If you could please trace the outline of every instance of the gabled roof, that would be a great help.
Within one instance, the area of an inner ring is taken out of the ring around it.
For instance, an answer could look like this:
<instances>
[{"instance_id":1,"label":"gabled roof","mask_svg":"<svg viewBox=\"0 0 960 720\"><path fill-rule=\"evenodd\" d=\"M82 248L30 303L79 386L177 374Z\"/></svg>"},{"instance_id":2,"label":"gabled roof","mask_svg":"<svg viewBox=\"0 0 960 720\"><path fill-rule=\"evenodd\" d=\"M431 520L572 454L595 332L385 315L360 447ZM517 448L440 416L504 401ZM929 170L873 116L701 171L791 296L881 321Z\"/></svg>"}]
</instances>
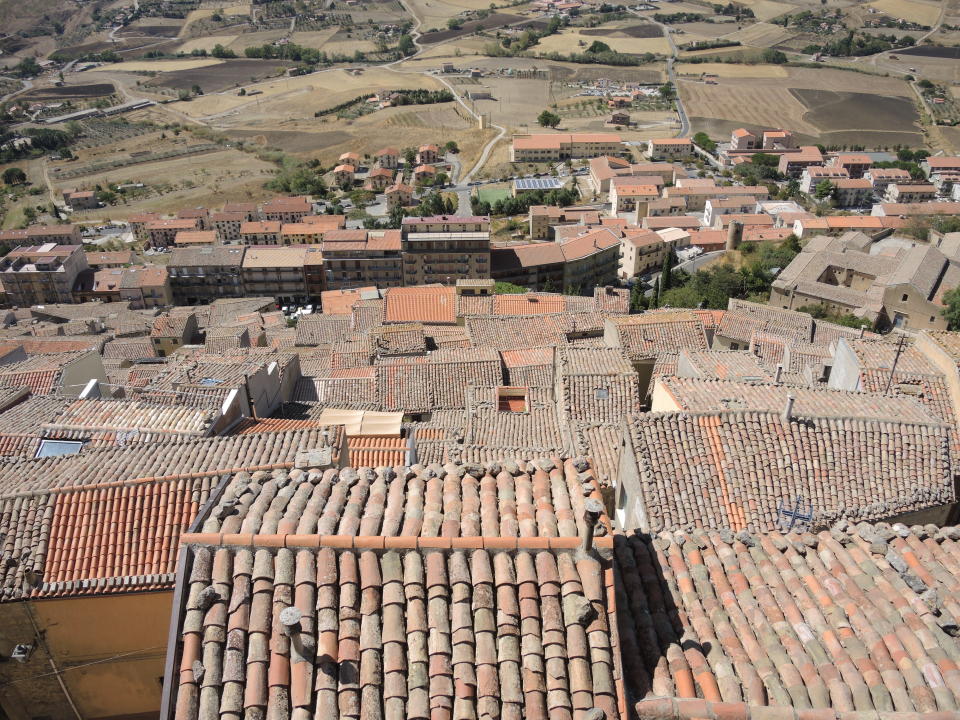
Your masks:
<instances>
[{"instance_id":1,"label":"gabled roof","mask_svg":"<svg viewBox=\"0 0 960 720\"><path fill-rule=\"evenodd\" d=\"M427 324L454 324L456 320L456 301L455 288L451 286L422 286L420 287L410 287L392 288L387 291L384 322L391 323L421 322Z\"/></svg>"},{"instance_id":2,"label":"gabled roof","mask_svg":"<svg viewBox=\"0 0 960 720\"><path fill-rule=\"evenodd\" d=\"M813 506L813 527L822 528L843 517L870 521L954 502L948 425L938 423L795 415L785 420L780 412L746 411L687 413L659 413L633 417L629 423L635 456L640 473L643 503L651 532L696 527L767 532L779 526L779 504L793 505L799 495Z\"/></svg>"}]
</instances>

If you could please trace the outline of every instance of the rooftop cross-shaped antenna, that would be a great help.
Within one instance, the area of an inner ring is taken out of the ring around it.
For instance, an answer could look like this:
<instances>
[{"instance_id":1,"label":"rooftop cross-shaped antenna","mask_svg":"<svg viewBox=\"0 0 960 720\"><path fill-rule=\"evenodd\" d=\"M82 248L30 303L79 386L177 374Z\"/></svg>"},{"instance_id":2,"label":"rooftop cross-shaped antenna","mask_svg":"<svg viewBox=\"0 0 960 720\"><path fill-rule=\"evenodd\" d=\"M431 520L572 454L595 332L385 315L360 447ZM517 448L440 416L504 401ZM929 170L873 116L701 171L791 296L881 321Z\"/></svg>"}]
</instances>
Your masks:
<instances>
[{"instance_id":1,"label":"rooftop cross-shaped antenna","mask_svg":"<svg viewBox=\"0 0 960 720\"><path fill-rule=\"evenodd\" d=\"M808 524L812 522L813 516L813 507L811 503L805 501L801 493L795 499L792 509L784 505L784 503L781 499L778 506L778 514L780 517L780 521L783 531L788 533L792 531L797 524Z\"/></svg>"}]
</instances>

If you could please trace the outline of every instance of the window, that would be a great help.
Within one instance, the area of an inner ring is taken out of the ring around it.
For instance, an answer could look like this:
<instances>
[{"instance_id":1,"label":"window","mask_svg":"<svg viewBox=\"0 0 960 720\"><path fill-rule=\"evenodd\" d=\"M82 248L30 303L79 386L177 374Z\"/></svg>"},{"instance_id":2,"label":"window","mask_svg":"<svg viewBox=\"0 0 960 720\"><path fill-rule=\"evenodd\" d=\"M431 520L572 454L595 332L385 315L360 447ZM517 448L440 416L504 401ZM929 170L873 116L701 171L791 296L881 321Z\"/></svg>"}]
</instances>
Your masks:
<instances>
[{"instance_id":1,"label":"window","mask_svg":"<svg viewBox=\"0 0 960 720\"><path fill-rule=\"evenodd\" d=\"M40 446L35 456L37 459L42 458L76 454L79 453L83 446L83 442L79 441L50 440L45 439L41 441Z\"/></svg>"},{"instance_id":2,"label":"window","mask_svg":"<svg viewBox=\"0 0 960 720\"><path fill-rule=\"evenodd\" d=\"M907 294L903 294L901 300L901 301L905 302L908 300L908 296Z\"/></svg>"}]
</instances>

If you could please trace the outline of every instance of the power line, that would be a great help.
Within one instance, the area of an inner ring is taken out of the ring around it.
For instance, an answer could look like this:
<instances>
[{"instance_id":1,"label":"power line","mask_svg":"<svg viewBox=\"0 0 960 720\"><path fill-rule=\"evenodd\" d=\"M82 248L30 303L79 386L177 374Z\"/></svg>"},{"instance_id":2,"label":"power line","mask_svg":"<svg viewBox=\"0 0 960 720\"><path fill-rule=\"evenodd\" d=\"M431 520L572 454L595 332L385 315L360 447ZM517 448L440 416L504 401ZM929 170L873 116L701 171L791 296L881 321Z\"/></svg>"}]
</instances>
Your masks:
<instances>
[{"instance_id":1,"label":"power line","mask_svg":"<svg viewBox=\"0 0 960 720\"><path fill-rule=\"evenodd\" d=\"M99 664L110 662L137 654L152 652L158 650L165 650L167 647L162 645L134 650L95 660L67 667L47 673L43 673L30 676L9 681L0 685L0 687L5 687L27 681L31 681L47 677L61 675L71 670L79 669Z\"/></svg>"}]
</instances>

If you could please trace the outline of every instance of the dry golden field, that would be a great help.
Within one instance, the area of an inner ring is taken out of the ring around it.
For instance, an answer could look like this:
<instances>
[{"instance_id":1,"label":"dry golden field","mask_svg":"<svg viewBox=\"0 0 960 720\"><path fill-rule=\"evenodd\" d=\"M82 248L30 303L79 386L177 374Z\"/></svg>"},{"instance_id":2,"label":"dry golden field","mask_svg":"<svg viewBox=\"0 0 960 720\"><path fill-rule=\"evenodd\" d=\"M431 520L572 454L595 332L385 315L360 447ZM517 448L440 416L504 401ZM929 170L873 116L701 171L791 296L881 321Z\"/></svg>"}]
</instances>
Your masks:
<instances>
[{"instance_id":1,"label":"dry golden field","mask_svg":"<svg viewBox=\"0 0 960 720\"><path fill-rule=\"evenodd\" d=\"M940 15L941 9L941 3L926 2L922 0L874 0L870 5L894 17L921 24L931 26L935 24Z\"/></svg>"}]
</instances>

